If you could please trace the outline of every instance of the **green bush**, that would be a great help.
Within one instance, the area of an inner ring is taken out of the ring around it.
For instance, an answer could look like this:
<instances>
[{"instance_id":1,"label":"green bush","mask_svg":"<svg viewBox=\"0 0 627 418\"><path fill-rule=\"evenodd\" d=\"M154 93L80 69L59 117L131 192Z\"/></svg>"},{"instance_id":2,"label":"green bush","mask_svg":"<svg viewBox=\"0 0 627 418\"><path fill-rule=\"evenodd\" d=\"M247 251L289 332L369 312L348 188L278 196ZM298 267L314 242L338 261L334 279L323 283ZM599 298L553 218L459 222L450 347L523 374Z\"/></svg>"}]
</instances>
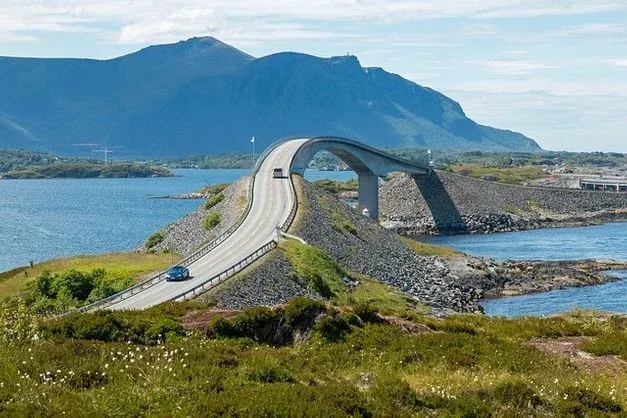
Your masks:
<instances>
[{"instance_id":1,"label":"green bush","mask_svg":"<svg viewBox=\"0 0 627 418\"><path fill-rule=\"evenodd\" d=\"M41 333L44 337L59 340L75 339L82 340L94 340L108 342L128 342L152 345L174 336L185 336L185 331L180 323L171 318L161 318L156 322L140 312L121 312L100 311L90 314L79 314L67 316L53 321L42 323L39 328Z\"/></svg>"},{"instance_id":2,"label":"green bush","mask_svg":"<svg viewBox=\"0 0 627 418\"><path fill-rule=\"evenodd\" d=\"M270 308L258 306L247 309L245 312L229 320L222 318L217 318L211 323L210 330L213 335L218 338L248 338L256 342L276 344L282 344L290 342L292 337L291 331L283 322L283 317L280 311L276 311Z\"/></svg>"},{"instance_id":3,"label":"green bush","mask_svg":"<svg viewBox=\"0 0 627 418\"><path fill-rule=\"evenodd\" d=\"M162 242L164 238L164 234L162 232L158 231L149 236L145 244L146 248L150 249Z\"/></svg>"},{"instance_id":4,"label":"green bush","mask_svg":"<svg viewBox=\"0 0 627 418\"><path fill-rule=\"evenodd\" d=\"M210 230L219 224L222 220L221 215L219 212L211 212L204 218L203 223L204 227L206 230Z\"/></svg>"},{"instance_id":5,"label":"green bush","mask_svg":"<svg viewBox=\"0 0 627 418\"><path fill-rule=\"evenodd\" d=\"M215 195L214 195L206 201L204 205L205 209L210 209L212 208L219 203L225 199L224 194L220 193Z\"/></svg>"},{"instance_id":6,"label":"green bush","mask_svg":"<svg viewBox=\"0 0 627 418\"><path fill-rule=\"evenodd\" d=\"M359 317L363 322L370 323L377 323L381 322L381 318L380 318L376 309L370 305L366 303L360 303L353 308L353 313Z\"/></svg>"},{"instance_id":7,"label":"green bush","mask_svg":"<svg viewBox=\"0 0 627 418\"><path fill-rule=\"evenodd\" d=\"M346 335L350 330L350 326L344 319L339 316L326 316L319 321L316 325L315 328L320 334L327 342L335 342L340 341L345 339Z\"/></svg>"},{"instance_id":8,"label":"green bush","mask_svg":"<svg viewBox=\"0 0 627 418\"><path fill-rule=\"evenodd\" d=\"M302 329L310 328L314 323L318 315L326 310L324 304L318 301L303 297L298 297L289 301L284 308L284 316L287 323L292 327Z\"/></svg>"}]
</instances>

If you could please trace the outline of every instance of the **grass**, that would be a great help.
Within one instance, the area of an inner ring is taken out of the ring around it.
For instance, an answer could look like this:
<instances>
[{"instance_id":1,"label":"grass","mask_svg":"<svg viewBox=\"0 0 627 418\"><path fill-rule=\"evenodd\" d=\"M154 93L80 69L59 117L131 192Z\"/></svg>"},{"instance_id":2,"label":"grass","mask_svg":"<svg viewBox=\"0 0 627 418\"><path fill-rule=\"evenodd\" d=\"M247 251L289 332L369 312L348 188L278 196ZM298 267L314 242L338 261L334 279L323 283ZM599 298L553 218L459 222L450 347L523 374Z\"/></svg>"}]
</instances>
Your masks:
<instances>
[{"instance_id":1,"label":"grass","mask_svg":"<svg viewBox=\"0 0 627 418\"><path fill-rule=\"evenodd\" d=\"M334 181L332 180L324 179L322 180L318 180L313 182L314 185L321 188L334 195L344 192L358 192L358 179L353 179L345 181Z\"/></svg>"},{"instance_id":2,"label":"grass","mask_svg":"<svg viewBox=\"0 0 627 418\"><path fill-rule=\"evenodd\" d=\"M83 255L57 259L40 263L35 263L32 267L23 267L0 273L0 299L16 294L27 284L45 271L53 273L72 269L82 272L90 272L95 269L105 269L110 276L120 278L132 276L136 282L148 273L164 269L171 264L179 260L180 256L172 254L149 254L129 252L130 253L113 253L98 255Z\"/></svg>"},{"instance_id":3,"label":"grass","mask_svg":"<svg viewBox=\"0 0 627 418\"><path fill-rule=\"evenodd\" d=\"M474 164L455 164L450 166L451 170L455 173L479 179L487 177L493 178L496 182L508 184L522 184L528 181L546 178L547 174L538 166L521 166L505 168L485 166Z\"/></svg>"},{"instance_id":4,"label":"grass","mask_svg":"<svg viewBox=\"0 0 627 418\"><path fill-rule=\"evenodd\" d=\"M218 212L212 212L205 216L205 217L203 221L203 225L206 230L210 230L212 229L220 223L222 219L221 214Z\"/></svg>"},{"instance_id":5,"label":"grass","mask_svg":"<svg viewBox=\"0 0 627 418\"><path fill-rule=\"evenodd\" d=\"M125 415L196 416L200 410L205 415L274 416L546 416L618 416L627 409L627 374L608 370L591 370L523 344L531 336L549 338L565 333L603 338L624 333L625 321L579 315L556 318L507 319L472 316L456 316L440 319L416 317L413 321L439 330L414 335L388 323L343 325L337 339L323 338L334 322L341 323L345 314L327 306L324 318L309 326L306 320L319 312L315 305L301 304L300 310L289 315L309 330L309 337L296 344L288 343L271 345L238 335L216 339L210 333L184 331L178 324L190 309L203 309L183 304L169 304L148 311L89 315L62 320L70 326L49 322L37 340L24 339L0 344L0 413L9 416L49 415L87 416L102 415ZM273 338L277 335L260 325L274 324L276 331L293 321L284 320L281 312L258 308L228 322L240 333ZM94 336L90 323L103 325L112 332Z\"/></svg>"},{"instance_id":6,"label":"grass","mask_svg":"<svg viewBox=\"0 0 627 418\"><path fill-rule=\"evenodd\" d=\"M319 248L309 245L303 244L295 240L286 240L281 243L280 249L294 268L298 277L306 280L314 290L326 297L334 297L346 291L346 285L342 282L342 278L348 274L327 254Z\"/></svg>"},{"instance_id":7,"label":"grass","mask_svg":"<svg viewBox=\"0 0 627 418\"><path fill-rule=\"evenodd\" d=\"M212 208L219 203L225 198L223 193L219 193L214 195L207 200L204 205L205 209L210 209Z\"/></svg>"},{"instance_id":8,"label":"grass","mask_svg":"<svg viewBox=\"0 0 627 418\"><path fill-rule=\"evenodd\" d=\"M417 308L415 303L411 299L390 287L375 280L362 276L353 275L360 283L351 291L342 293L336 302L340 305L353 305L351 306L365 305L369 306L386 315L398 315L403 316L413 310L415 314Z\"/></svg>"},{"instance_id":9,"label":"grass","mask_svg":"<svg viewBox=\"0 0 627 418\"><path fill-rule=\"evenodd\" d=\"M417 241L406 237L402 237L403 242L412 250L417 254L423 256L437 256L447 258L454 258L459 257L462 255L455 250L449 247L436 245Z\"/></svg>"}]
</instances>

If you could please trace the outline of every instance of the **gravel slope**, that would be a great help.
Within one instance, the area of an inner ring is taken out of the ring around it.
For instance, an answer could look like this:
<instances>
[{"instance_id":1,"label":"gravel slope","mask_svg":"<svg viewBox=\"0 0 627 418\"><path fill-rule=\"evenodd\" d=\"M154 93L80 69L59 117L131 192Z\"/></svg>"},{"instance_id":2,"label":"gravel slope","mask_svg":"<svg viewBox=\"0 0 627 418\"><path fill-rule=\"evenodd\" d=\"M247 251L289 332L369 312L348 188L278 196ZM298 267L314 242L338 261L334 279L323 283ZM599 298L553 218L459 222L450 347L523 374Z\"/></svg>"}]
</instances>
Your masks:
<instances>
[{"instance_id":1,"label":"gravel slope","mask_svg":"<svg viewBox=\"0 0 627 418\"><path fill-rule=\"evenodd\" d=\"M417 180L405 175L394 177L380 187L380 207L383 225L404 234L416 234L482 232L507 231L545 227L580 225L627 219L627 193L606 192L571 189L537 188L499 184L475 179L446 172L437 171L429 177Z\"/></svg>"}]
</instances>

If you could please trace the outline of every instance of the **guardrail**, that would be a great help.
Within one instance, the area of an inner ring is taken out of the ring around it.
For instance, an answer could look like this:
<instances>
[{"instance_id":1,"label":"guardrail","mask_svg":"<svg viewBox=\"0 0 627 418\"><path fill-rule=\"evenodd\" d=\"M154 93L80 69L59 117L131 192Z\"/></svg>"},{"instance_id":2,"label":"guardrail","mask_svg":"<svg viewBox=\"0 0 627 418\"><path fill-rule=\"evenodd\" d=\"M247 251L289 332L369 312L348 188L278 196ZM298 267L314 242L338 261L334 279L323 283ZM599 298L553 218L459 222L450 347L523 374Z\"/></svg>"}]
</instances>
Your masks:
<instances>
[{"instance_id":1,"label":"guardrail","mask_svg":"<svg viewBox=\"0 0 627 418\"><path fill-rule=\"evenodd\" d=\"M85 312L97 309L103 309L128 298L149 288L165 280L167 269L151 277L133 286L113 295L82 307L65 313L60 315L61 316L76 312ZM210 252L234 233L241 225L247 217L252 207L254 192L254 187L256 172L251 176L248 188L248 198L247 205L244 211L237 221L217 238L208 243L181 261L176 265L181 265L188 266Z\"/></svg>"},{"instance_id":2,"label":"guardrail","mask_svg":"<svg viewBox=\"0 0 627 418\"><path fill-rule=\"evenodd\" d=\"M296 216L298 209L298 198L296 190L291 174L288 174L291 187L293 195L294 201L288 217L281 227L282 232L287 232L291 226Z\"/></svg>"},{"instance_id":3,"label":"guardrail","mask_svg":"<svg viewBox=\"0 0 627 418\"><path fill-rule=\"evenodd\" d=\"M276 241L272 240L261 247L244 259L230 267L221 273L207 280L190 290L173 298L177 301L190 299L226 280L279 245ZM265 152L257 162L249 184L247 205L242 215L238 220L221 235L192 254L177 264L187 266L191 264L210 252L235 232L241 225L247 217L252 207L254 192L255 179L261 163L270 152ZM116 294L69 312L64 313L59 316L77 312L86 312L96 309L103 309L129 298L165 280L167 269L139 283ZM294 184L290 175L289 179L294 201L288 217L281 227L281 231L287 232L295 218L298 208L298 198ZM273 149L280 144L294 138L284 138L269 148Z\"/></svg>"},{"instance_id":4,"label":"guardrail","mask_svg":"<svg viewBox=\"0 0 627 418\"><path fill-rule=\"evenodd\" d=\"M278 246L277 241L273 240L264 245L248 256L237 263L231 266L220 273L201 283L193 288L182 293L171 299L178 302L191 299L207 291L230 278Z\"/></svg>"}]
</instances>

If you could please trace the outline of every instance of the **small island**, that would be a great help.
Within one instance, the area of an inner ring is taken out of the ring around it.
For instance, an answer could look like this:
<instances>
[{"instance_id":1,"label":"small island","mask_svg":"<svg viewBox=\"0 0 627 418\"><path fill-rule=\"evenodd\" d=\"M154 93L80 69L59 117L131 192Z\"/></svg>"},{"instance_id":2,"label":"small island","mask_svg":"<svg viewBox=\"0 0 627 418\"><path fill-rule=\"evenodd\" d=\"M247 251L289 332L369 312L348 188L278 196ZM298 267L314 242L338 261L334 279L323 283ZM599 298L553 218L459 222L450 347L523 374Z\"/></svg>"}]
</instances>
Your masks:
<instances>
[{"instance_id":1,"label":"small island","mask_svg":"<svg viewBox=\"0 0 627 418\"><path fill-rule=\"evenodd\" d=\"M41 179L64 178L135 178L158 177L171 177L175 175L169 170L159 166L133 162L119 162L108 164L96 160L58 157L50 154L37 153L20 151L0 151L0 179Z\"/></svg>"}]
</instances>

